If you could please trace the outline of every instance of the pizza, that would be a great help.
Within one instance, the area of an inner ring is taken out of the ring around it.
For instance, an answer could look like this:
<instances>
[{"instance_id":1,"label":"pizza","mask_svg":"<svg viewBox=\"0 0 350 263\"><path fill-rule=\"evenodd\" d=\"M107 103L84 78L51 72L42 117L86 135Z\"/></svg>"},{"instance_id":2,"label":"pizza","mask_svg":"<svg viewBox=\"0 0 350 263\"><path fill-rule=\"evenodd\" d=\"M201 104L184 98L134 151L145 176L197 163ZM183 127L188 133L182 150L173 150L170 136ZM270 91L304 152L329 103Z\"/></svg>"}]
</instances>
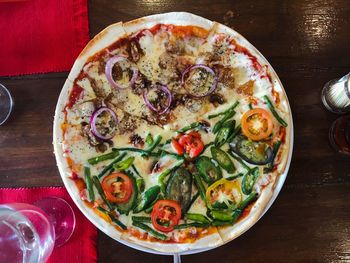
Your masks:
<instances>
[{"instance_id":1,"label":"pizza","mask_svg":"<svg viewBox=\"0 0 350 263\"><path fill-rule=\"evenodd\" d=\"M191 249L200 249L218 246L238 236L258 220L272 201L284 180L291 155L292 125L290 108L282 86L271 66L251 44L236 32L222 25L188 13L168 13L111 25L92 39L76 60L62 91L57 106L54 127L54 146L59 169L66 187L83 213L103 231L120 241L164 252L178 252Z\"/></svg>"}]
</instances>

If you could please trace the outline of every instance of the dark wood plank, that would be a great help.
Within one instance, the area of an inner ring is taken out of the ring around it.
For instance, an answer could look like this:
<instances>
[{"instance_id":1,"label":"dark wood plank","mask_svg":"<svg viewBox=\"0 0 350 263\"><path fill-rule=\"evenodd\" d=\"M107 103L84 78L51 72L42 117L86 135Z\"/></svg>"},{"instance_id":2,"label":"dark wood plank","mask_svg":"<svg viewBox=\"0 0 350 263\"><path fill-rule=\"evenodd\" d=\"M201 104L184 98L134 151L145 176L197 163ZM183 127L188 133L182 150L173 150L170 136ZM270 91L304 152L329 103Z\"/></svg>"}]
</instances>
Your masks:
<instances>
[{"instance_id":1,"label":"dark wood plank","mask_svg":"<svg viewBox=\"0 0 350 263\"><path fill-rule=\"evenodd\" d=\"M120 21L125 21L151 14L174 11L188 11L225 24L241 33L263 53L279 75L286 89L292 109L295 127L295 143L292 163L286 183L275 203L263 218L250 230L236 240L224 246L206 253L182 257L184 262L272 262L350 262L350 158L333 152L328 143L328 129L337 116L325 111L320 100L320 93L323 85L329 80L346 74L349 70L350 38L350 6L348 0L244 0L240 1L220 0L185 1L163 0L122 0L118 1L100 0L89 0L89 15L90 33L92 37L108 25ZM54 73L41 75L24 76L0 79L12 92L15 98L16 106L9 122L0 127L0 187L23 186L62 185L52 152L52 119L57 98L67 73ZM98 242L99 262L172 262L170 257L146 254L120 244L100 232Z\"/></svg>"},{"instance_id":2,"label":"dark wood plank","mask_svg":"<svg viewBox=\"0 0 350 263\"><path fill-rule=\"evenodd\" d=\"M62 185L56 165L53 153L52 138L52 125L55 107L60 90L65 80L65 78L25 79L20 79L16 80L8 79L1 81L10 91L14 98L15 105L14 110L9 119L3 126L0 126L0 163L1 187L20 186Z\"/></svg>"}]
</instances>

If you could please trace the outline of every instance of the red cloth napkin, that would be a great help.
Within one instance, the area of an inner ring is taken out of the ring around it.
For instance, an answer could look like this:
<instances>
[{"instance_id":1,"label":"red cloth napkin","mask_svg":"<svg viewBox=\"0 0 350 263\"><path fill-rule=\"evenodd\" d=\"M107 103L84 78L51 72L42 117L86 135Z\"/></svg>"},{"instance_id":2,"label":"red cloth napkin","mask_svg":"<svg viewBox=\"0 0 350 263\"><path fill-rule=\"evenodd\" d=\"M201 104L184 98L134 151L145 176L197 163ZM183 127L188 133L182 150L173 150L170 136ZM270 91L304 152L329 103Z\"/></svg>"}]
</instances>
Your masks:
<instances>
[{"instance_id":1,"label":"red cloth napkin","mask_svg":"<svg viewBox=\"0 0 350 263\"><path fill-rule=\"evenodd\" d=\"M8 76L39 73L69 71L75 59L86 44L89 39L88 24L87 0L28 0L30 1L8 2L0 2L0 30L1 34L0 49L0 76Z\"/></svg>"},{"instance_id":2,"label":"red cloth napkin","mask_svg":"<svg viewBox=\"0 0 350 263\"><path fill-rule=\"evenodd\" d=\"M72 207L76 217L76 227L73 234L66 244L59 248L55 248L48 262L49 263L88 263L97 261L97 253L96 248L97 230L80 211L76 206L65 189L62 187L41 187L39 188L0 188L0 204L17 202L30 203L30 204L44 197L54 196L64 198Z\"/></svg>"}]
</instances>

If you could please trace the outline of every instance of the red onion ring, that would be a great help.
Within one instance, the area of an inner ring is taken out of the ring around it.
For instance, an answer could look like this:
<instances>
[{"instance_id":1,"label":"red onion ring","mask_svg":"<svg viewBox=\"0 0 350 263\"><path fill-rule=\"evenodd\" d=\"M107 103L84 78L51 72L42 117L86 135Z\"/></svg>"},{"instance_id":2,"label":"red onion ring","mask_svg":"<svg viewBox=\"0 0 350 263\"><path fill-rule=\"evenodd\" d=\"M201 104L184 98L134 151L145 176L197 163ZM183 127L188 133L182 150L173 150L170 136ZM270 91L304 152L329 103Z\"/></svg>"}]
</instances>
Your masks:
<instances>
[{"instance_id":1,"label":"red onion ring","mask_svg":"<svg viewBox=\"0 0 350 263\"><path fill-rule=\"evenodd\" d=\"M117 63L126 60L128 60L126 56L124 55L120 55L112 57L107 61L105 68L105 74L108 81L114 88L125 89L133 86L137 78L138 74L138 69L133 67L131 68L133 72L133 74L128 84L129 85L125 87L119 84L113 79L112 72L113 66Z\"/></svg>"},{"instance_id":2,"label":"red onion ring","mask_svg":"<svg viewBox=\"0 0 350 263\"><path fill-rule=\"evenodd\" d=\"M155 85L152 87L159 89L165 93L167 94L168 99L166 107L162 110L157 109L148 99L147 97L148 91L146 90L143 94L143 98L145 103L151 110L156 112L160 115L161 115L167 112L169 109L171 105L173 99L172 95L170 91L166 85Z\"/></svg>"},{"instance_id":3,"label":"red onion ring","mask_svg":"<svg viewBox=\"0 0 350 263\"><path fill-rule=\"evenodd\" d=\"M117 123L118 120L116 115L114 111L107 107L102 107L98 109L91 115L90 122L91 130L92 134L99 139L104 140L108 140L114 137L116 129L116 127L114 127L114 129L112 133L110 135L106 136L102 135L98 130L96 126L96 122L99 115L100 115L104 112L109 112L116 123Z\"/></svg>"},{"instance_id":4,"label":"red onion ring","mask_svg":"<svg viewBox=\"0 0 350 263\"><path fill-rule=\"evenodd\" d=\"M217 77L213 69L203 64L195 64L197 65L190 66L183 71L181 79L181 84L185 86L185 76L191 71L198 68L206 70L209 73L213 75L214 79L214 81L212 85L209 90L205 93L201 95L189 94L192 96L198 98L203 97L209 95L214 92L215 88L216 90L217 84L218 82Z\"/></svg>"}]
</instances>

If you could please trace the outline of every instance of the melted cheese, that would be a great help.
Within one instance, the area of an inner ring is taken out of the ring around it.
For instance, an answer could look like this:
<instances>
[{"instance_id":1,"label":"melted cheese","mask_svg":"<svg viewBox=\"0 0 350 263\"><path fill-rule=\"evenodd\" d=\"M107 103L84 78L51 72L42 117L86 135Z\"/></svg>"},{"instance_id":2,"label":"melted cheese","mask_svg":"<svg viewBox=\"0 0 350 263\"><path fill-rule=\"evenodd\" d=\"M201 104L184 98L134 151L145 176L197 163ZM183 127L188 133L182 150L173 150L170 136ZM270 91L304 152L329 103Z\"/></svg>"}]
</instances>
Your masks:
<instances>
[{"instance_id":1,"label":"melted cheese","mask_svg":"<svg viewBox=\"0 0 350 263\"><path fill-rule=\"evenodd\" d=\"M140 38L139 42L141 47L145 54L140 60L137 64L139 69L147 78L151 80L155 83L159 80L159 76L161 71L159 67L159 56L165 52L165 38L158 35L158 34L154 36L150 31L146 31L144 35Z\"/></svg>"}]
</instances>

